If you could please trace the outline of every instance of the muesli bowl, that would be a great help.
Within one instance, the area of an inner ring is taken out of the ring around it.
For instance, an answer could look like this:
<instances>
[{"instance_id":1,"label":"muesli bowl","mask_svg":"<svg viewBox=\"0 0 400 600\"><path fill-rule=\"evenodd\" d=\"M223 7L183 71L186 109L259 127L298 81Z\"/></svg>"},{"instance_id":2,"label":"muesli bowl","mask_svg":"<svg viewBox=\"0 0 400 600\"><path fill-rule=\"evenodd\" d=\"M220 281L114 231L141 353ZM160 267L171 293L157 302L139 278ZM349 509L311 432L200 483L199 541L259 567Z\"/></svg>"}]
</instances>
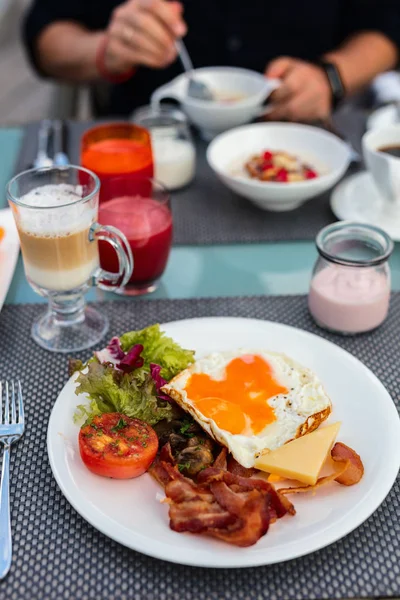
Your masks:
<instances>
[{"instance_id":1,"label":"muesli bowl","mask_svg":"<svg viewBox=\"0 0 400 600\"><path fill-rule=\"evenodd\" d=\"M351 154L347 144L335 135L317 127L307 125L287 123L257 123L236 128L217 136L210 144L207 150L207 159L210 166L219 178L229 189L246 198L262 209L278 212L294 210L308 200L325 192L335 185L344 174L350 164ZM282 151L299 158L302 163L306 163L317 173L317 177L303 181L289 182L264 181L250 176L246 170L245 165L253 155L262 154L265 150Z\"/></svg>"}]
</instances>

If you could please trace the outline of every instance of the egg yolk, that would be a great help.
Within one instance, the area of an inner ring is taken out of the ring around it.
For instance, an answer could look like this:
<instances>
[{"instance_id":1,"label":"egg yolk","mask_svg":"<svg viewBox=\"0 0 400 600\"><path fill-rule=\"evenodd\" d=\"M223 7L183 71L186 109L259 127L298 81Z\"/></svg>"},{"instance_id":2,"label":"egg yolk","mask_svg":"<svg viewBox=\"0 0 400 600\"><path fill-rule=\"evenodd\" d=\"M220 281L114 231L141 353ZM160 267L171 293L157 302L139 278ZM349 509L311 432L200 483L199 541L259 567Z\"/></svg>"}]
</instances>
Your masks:
<instances>
[{"instance_id":1,"label":"egg yolk","mask_svg":"<svg viewBox=\"0 0 400 600\"><path fill-rule=\"evenodd\" d=\"M213 379L210 375L202 373L193 373L186 384L185 390L194 407L206 417L212 419L218 427L234 434L247 434L251 431L256 434L263 430L265 426L273 422L276 418L273 408L268 404L267 400L279 394L288 393L288 389L282 385L275 379L271 365L258 355L247 355L233 359L227 364L224 378L220 380Z\"/></svg>"}]
</instances>

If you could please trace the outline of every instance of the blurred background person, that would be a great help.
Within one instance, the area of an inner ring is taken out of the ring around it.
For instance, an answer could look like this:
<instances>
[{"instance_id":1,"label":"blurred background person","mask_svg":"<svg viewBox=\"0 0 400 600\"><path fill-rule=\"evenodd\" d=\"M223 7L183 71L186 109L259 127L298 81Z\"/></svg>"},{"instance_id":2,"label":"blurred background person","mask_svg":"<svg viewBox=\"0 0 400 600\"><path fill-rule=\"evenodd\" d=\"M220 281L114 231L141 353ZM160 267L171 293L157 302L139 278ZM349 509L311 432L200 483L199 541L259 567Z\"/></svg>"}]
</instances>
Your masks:
<instances>
[{"instance_id":1,"label":"blurred background person","mask_svg":"<svg viewBox=\"0 0 400 600\"><path fill-rule=\"evenodd\" d=\"M25 18L23 29L25 45L33 65L41 75L61 81L75 83L109 82L110 88L106 101L94 105L96 115L128 115L137 107L148 103L151 92L183 71L175 49L175 40L183 36L195 66L228 65L253 69L282 80L282 85L273 95L274 108L268 118L276 120L312 121L325 118L342 99L364 88L379 74L396 67L399 59L400 35L400 0L291 0L273 4L258 0L247 3L240 0L187 0L182 2L159 0L96 0L34 0Z\"/></svg>"},{"instance_id":2,"label":"blurred background person","mask_svg":"<svg viewBox=\"0 0 400 600\"><path fill-rule=\"evenodd\" d=\"M30 4L30 0L0 0L0 76L2 83L0 90L0 125L12 125L29 119L34 120L40 119L47 115L51 109L52 99L55 88L60 87L49 79L39 79L27 63L26 56L21 37L21 21L22 15Z\"/></svg>"}]
</instances>

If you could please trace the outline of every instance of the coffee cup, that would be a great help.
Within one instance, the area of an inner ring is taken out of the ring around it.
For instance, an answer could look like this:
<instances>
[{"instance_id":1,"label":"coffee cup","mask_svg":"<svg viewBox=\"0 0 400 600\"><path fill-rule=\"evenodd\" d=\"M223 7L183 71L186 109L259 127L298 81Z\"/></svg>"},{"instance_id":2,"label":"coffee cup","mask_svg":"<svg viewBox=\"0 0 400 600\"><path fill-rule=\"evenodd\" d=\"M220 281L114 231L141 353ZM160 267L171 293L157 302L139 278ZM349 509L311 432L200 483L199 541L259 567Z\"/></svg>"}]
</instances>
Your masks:
<instances>
[{"instance_id":1,"label":"coffee cup","mask_svg":"<svg viewBox=\"0 0 400 600\"><path fill-rule=\"evenodd\" d=\"M377 188L385 205L386 211L400 214L400 124L369 131L365 134L362 140L363 154L366 165L371 174Z\"/></svg>"}]
</instances>

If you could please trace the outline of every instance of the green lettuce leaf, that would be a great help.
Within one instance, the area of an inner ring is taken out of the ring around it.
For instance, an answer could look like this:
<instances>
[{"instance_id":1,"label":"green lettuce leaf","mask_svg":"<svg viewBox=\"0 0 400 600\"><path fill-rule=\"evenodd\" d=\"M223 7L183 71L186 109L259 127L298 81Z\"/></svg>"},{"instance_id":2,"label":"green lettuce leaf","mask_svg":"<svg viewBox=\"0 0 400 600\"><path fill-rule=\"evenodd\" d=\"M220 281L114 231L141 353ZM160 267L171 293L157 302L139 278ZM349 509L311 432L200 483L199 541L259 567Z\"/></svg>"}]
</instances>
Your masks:
<instances>
[{"instance_id":1,"label":"green lettuce leaf","mask_svg":"<svg viewBox=\"0 0 400 600\"><path fill-rule=\"evenodd\" d=\"M80 371L84 368L84 364L81 360L77 359L70 358L68 364L68 373L70 377L75 373L75 372Z\"/></svg>"},{"instance_id":2,"label":"green lettuce leaf","mask_svg":"<svg viewBox=\"0 0 400 600\"><path fill-rule=\"evenodd\" d=\"M149 372L143 367L128 374L118 371L108 364L101 364L95 360L87 364L87 369L78 376L76 394L87 393L91 402L87 405L79 405L74 416L75 423L85 419L90 421L94 416L110 412L120 412L128 416L140 419L151 425L155 424L164 419L170 420L175 417L176 410L173 404L159 399L156 395L155 384Z\"/></svg>"},{"instance_id":3,"label":"green lettuce leaf","mask_svg":"<svg viewBox=\"0 0 400 600\"><path fill-rule=\"evenodd\" d=\"M134 345L140 344L144 347L141 356L144 361L143 366L128 373L123 372L110 363L100 363L95 355L84 365L79 361L71 361L70 366L71 372L78 371L76 394L86 393L89 397L87 404L81 404L77 407L74 417L75 422L90 421L94 416L109 412L120 412L134 418L140 419L153 426L161 420L171 421L180 413L180 409L173 402L169 402L157 396L156 383L151 376L150 363L161 366L161 376L168 381L188 366L194 361L194 352L183 349L161 331L159 325L153 325L140 331L134 331L124 334L120 339L120 344L124 352L128 352Z\"/></svg>"},{"instance_id":4,"label":"green lettuce leaf","mask_svg":"<svg viewBox=\"0 0 400 600\"><path fill-rule=\"evenodd\" d=\"M128 332L121 336L120 341L122 349L127 352L136 344L142 344L144 349L141 355L144 360L144 366L148 371L151 362L162 366L161 376L168 381L191 364L194 360L194 351L183 349L163 332L160 329L160 325L156 324L139 331Z\"/></svg>"}]
</instances>

